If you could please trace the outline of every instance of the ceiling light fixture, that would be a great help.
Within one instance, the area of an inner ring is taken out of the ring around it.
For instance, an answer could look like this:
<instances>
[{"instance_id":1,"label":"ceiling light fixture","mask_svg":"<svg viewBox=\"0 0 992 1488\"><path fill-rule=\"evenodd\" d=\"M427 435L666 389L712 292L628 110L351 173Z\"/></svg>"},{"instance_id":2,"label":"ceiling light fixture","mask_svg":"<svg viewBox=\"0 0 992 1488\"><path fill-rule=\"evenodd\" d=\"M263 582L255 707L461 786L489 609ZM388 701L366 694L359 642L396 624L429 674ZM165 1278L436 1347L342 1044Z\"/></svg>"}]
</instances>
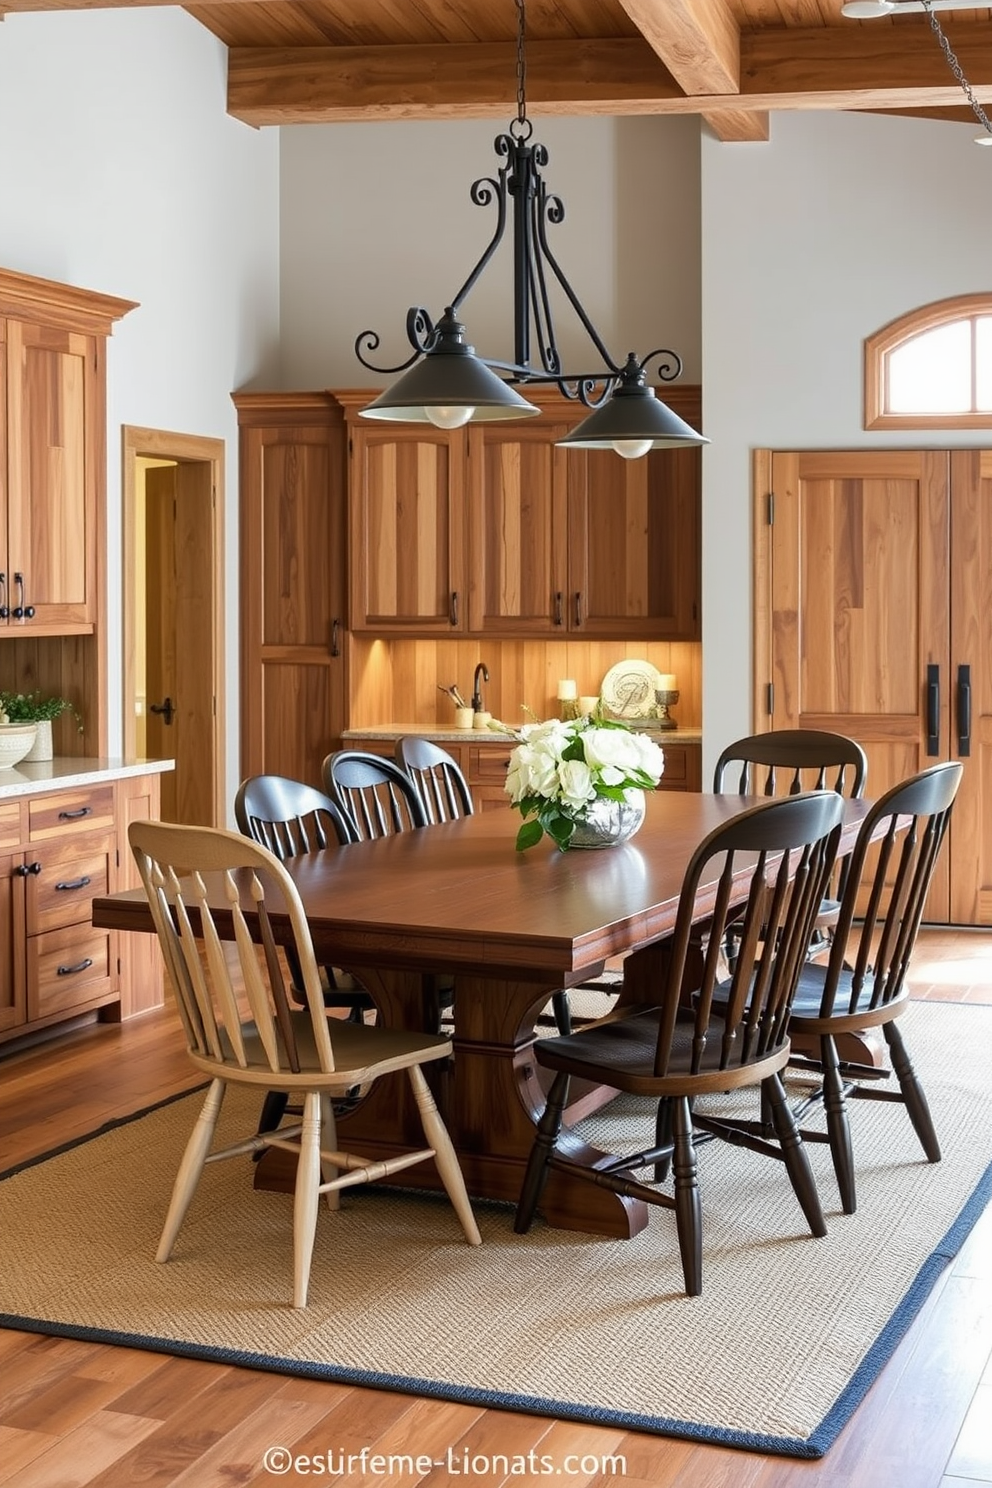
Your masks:
<instances>
[{"instance_id":1,"label":"ceiling light fixture","mask_svg":"<svg viewBox=\"0 0 992 1488\"><path fill-rule=\"evenodd\" d=\"M982 127L983 133L975 138L975 143L984 146L992 145L992 123L976 96L937 18L936 12L940 10L975 9L974 0L848 0L842 7L842 13L846 18L871 19L898 13L925 12L950 70L966 96L976 118Z\"/></svg>"},{"instance_id":2,"label":"ceiling light fixture","mask_svg":"<svg viewBox=\"0 0 992 1488\"><path fill-rule=\"evenodd\" d=\"M647 381L647 364L655 363L655 375L667 383L681 375L682 362L675 352L659 348L640 358L632 351L622 365L614 361L547 243L547 227L564 221L563 200L547 190L540 171L548 162L547 148L530 140L534 129L526 113L525 0L517 0L517 116L495 142L496 155L503 160L496 177L483 177L472 184L470 195L474 205L496 206L496 226L488 246L436 325L423 306L409 309L405 329L414 354L395 367L380 367L368 357L380 347L379 333L369 330L359 334L354 347L361 365L380 374L404 374L361 412L366 418L429 423L453 429L471 420L521 419L541 412L516 389L539 384L556 385L564 396L592 410L559 444L583 448L612 448L627 458L637 458L652 449L704 444L708 442L661 401ZM467 341L459 310L503 239L508 223L512 225L514 361L510 362L479 356ZM602 363L597 370L566 372L558 349L550 292L552 280L560 287ZM537 361L531 361L532 341L537 347Z\"/></svg>"}]
</instances>

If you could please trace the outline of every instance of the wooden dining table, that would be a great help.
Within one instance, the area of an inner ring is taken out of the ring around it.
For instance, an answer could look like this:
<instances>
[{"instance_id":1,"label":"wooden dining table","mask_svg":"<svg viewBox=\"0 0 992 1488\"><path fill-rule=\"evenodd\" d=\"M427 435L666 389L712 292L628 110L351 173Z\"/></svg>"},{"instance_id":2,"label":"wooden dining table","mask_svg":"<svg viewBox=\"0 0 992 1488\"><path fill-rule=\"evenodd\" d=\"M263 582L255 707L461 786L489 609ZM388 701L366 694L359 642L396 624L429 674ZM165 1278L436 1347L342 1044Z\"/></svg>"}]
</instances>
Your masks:
<instances>
[{"instance_id":1,"label":"wooden dining table","mask_svg":"<svg viewBox=\"0 0 992 1488\"><path fill-rule=\"evenodd\" d=\"M514 850L520 817L507 806L430 828L292 857L286 862L306 910L319 963L347 969L368 988L386 1025L428 1027L436 1004L434 978L453 975L453 1057L432 1066L434 1092L473 1196L516 1203L545 1096L532 1048L536 1023L551 994L597 977L611 958L624 956L621 998L633 1002L654 1003L663 985L667 939L673 930L684 870L703 837L758 798L698 793L652 793L644 824L632 841L609 849L560 851L546 838L525 853ZM339 1122L343 1140L352 1151L386 1154L423 1145L419 1122L406 1082L399 1075L381 1078ZM542 1212L552 1225L623 1237L633 1236L646 1224L647 1205L553 1171L542 1199ZM143 893L131 890L93 900L93 923L101 927L148 932L154 929ZM272 1148L256 1167L256 1185L291 1190L296 1176L284 1153ZM603 1087L577 1087L568 1112L571 1124L613 1097ZM842 850L849 849L868 803L847 802ZM573 1133L569 1155L594 1167L606 1156ZM712 907L719 862L697 898L697 917L703 923ZM289 922L273 912L275 938L289 940ZM418 1181L429 1187L432 1170L428 1164Z\"/></svg>"}]
</instances>

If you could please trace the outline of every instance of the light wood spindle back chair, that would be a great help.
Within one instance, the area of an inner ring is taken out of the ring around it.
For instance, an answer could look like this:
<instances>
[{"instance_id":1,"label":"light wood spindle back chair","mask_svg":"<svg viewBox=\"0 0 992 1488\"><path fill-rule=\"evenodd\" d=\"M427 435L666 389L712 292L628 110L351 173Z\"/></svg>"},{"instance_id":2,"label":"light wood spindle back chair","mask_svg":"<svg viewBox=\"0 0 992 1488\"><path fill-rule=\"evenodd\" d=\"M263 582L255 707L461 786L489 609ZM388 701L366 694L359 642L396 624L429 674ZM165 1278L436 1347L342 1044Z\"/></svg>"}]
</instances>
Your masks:
<instances>
[{"instance_id":1,"label":"light wood spindle back chair","mask_svg":"<svg viewBox=\"0 0 992 1488\"><path fill-rule=\"evenodd\" d=\"M206 1163L279 1146L298 1155L293 1224L293 1307L305 1308L320 1195L336 1209L340 1189L375 1180L433 1158L469 1243L481 1243L458 1162L420 1066L451 1056L448 1039L327 1018L308 923L294 882L275 855L241 835L217 829L141 821L129 826L129 841L139 869L186 1036L189 1058L212 1081L177 1175L156 1258L167 1262ZM428 1143L423 1149L377 1161L338 1150L332 1099L398 1069L407 1071ZM284 1089L304 1099L302 1123L275 1132L249 1135L215 1152L209 1149L228 1084ZM285 987L272 917L289 924L291 944L301 971L306 1007L293 1007ZM224 942L233 940L236 980Z\"/></svg>"},{"instance_id":2,"label":"light wood spindle back chair","mask_svg":"<svg viewBox=\"0 0 992 1488\"><path fill-rule=\"evenodd\" d=\"M836 853L844 806L836 792L802 794L749 808L709 834L696 851L684 875L667 973L655 1007L618 1008L605 1018L567 1037L539 1040L532 1049L539 1065L556 1072L527 1167L515 1222L518 1233L530 1228L549 1169L555 1169L650 1203L674 1209L686 1292L694 1296L702 1291L702 1220L694 1133L697 1129L783 1161L813 1236L824 1236L826 1228L809 1161L785 1097L780 1073L790 1059L788 1024L792 999L824 885ZM657 1103L653 1147L588 1167L573 1161L558 1141L572 1077L650 1098ZM741 1134L736 1122L699 1116L692 1106L697 1096L729 1093L744 1087L757 1087L773 1118L775 1141ZM690 1004L683 987L701 901L711 902L714 932ZM722 982L719 948L726 921L750 881L740 921L740 947L732 979ZM674 1166L674 1197L656 1186L667 1175L670 1158ZM631 1175L652 1168L654 1183ZM713 892L711 863L718 868L718 885Z\"/></svg>"}]
</instances>

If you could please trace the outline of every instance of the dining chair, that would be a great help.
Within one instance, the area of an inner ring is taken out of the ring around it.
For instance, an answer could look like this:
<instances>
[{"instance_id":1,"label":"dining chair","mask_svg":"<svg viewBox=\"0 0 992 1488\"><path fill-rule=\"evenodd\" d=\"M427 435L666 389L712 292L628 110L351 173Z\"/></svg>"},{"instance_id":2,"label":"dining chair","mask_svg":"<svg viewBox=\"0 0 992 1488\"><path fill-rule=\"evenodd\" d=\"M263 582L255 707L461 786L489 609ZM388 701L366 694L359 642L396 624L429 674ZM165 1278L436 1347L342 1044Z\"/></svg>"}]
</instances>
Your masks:
<instances>
[{"instance_id":1,"label":"dining chair","mask_svg":"<svg viewBox=\"0 0 992 1488\"><path fill-rule=\"evenodd\" d=\"M456 760L432 740L417 736L406 735L397 740L394 753L396 761L413 782L419 796L429 825L434 825L474 814L474 805L469 784ZM560 989L552 995L550 1004L554 1023L560 1033L572 1032L572 1015L569 993Z\"/></svg>"},{"instance_id":2,"label":"dining chair","mask_svg":"<svg viewBox=\"0 0 992 1488\"><path fill-rule=\"evenodd\" d=\"M396 832L428 826L428 820L416 788L408 775L393 761L368 751L341 750L327 756L322 763L322 779L325 792L332 798L352 825L358 840L369 840L389 836Z\"/></svg>"},{"instance_id":3,"label":"dining chair","mask_svg":"<svg viewBox=\"0 0 992 1488\"><path fill-rule=\"evenodd\" d=\"M282 861L302 853L356 841L356 831L333 801L311 785L283 776L264 774L250 777L241 783L235 796L234 815L240 832L273 852ZM329 966L322 968L324 1006L345 1011L353 1022L364 1022L366 1013L375 1013L375 1003L365 988L352 984L351 977ZM288 1091L268 1091L259 1120L259 1131L275 1131L284 1117L288 1103ZM302 975L292 947L285 948L291 979L291 995L299 1002L305 1002Z\"/></svg>"},{"instance_id":4,"label":"dining chair","mask_svg":"<svg viewBox=\"0 0 992 1488\"><path fill-rule=\"evenodd\" d=\"M516 1232L526 1232L534 1217L549 1170L557 1170L674 1211L686 1294L697 1295L702 1291L702 1224L695 1131L748 1147L783 1162L813 1236L824 1236L826 1228L810 1164L785 1096L781 1075L790 1057L788 1030L790 1008L823 889L838 847L844 802L836 792L814 792L770 801L744 810L710 833L694 852L684 875L666 970L656 1006L623 1007L570 1036L540 1040L531 1049L539 1065L555 1073L527 1167L515 1219ZM570 1080L574 1077L651 1099L656 1114L653 1145L635 1155L618 1155L588 1168L567 1156L571 1137L559 1145ZM727 1093L757 1086L771 1114L775 1140L749 1138L733 1119L702 1115L692 1107L698 1096ZM685 993L693 926L705 903L715 930L690 1000ZM728 916L745 893L740 949L731 979L721 982L719 947ZM660 1189L658 1165L667 1173L669 1156L674 1168L674 1196ZM631 1175L652 1168L652 1181Z\"/></svg>"},{"instance_id":5,"label":"dining chair","mask_svg":"<svg viewBox=\"0 0 992 1488\"><path fill-rule=\"evenodd\" d=\"M274 853L239 834L214 828L141 821L130 824L128 832L186 1035L189 1058L211 1084L180 1164L156 1255L158 1262L168 1261L205 1164L276 1146L297 1153L293 1219L293 1307L306 1307L320 1195L335 1209L342 1188L377 1181L432 1158L467 1238L472 1245L481 1243L456 1155L423 1074L422 1066L451 1056L451 1041L430 1035L327 1018L309 927L294 881ZM427 1144L423 1149L373 1159L338 1150L332 1099L398 1070L406 1070ZM265 1089L277 1084L303 1098L303 1121L278 1132L250 1134L212 1152L215 1127L229 1084ZM289 922L292 949L302 974L305 1007L293 1007L285 985L272 922L274 915ZM230 924L241 986L236 982L223 942ZM219 886L221 909L208 901L209 884Z\"/></svg>"},{"instance_id":6,"label":"dining chair","mask_svg":"<svg viewBox=\"0 0 992 1488\"><path fill-rule=\"evenodd\" d=\"M847 1104L848 1097L902 1102L929 1162L940 1161L940 1147L922 1085L917 1078L896 1022L909 1001L906 980L931 881L964 769L957 761L937 764L889 789L874 804L863 821L854 847L830 956L826 965L808 963L802 970L790 1017L790 1033L807 1038L819 1049L819 1058L793 1056L793 1066L818 1073L822 1081L811 1097L795 1109L802 1120L813 1105L823 1105L827 1132L803 1129L805 1140L829 1141L844 1213L856 1212L855 1174ZM891 1071L840 1060L837 1041L843 1035L881 1028L891 1058ZM899 1091L879 1085L894 1072Z\"/></svg>"},{"instance_id":7,"label":"dining chair","mask_svg":"<svg viewBox=\"0 0 992 1488\"><path fill-rule=\"evenodd\" d=\"M867 775L868 759L860 743L840 733L810 729L773 730L739 739L722 750L714 769L713 792L776 796L814 789L831 789L848 798L863 798ZM847 857L839 857L817 918L809 950L811 956L821 954L830 942L838 914L847 872ZM730 924L724 948L731 964L735 953L736 932Z\"/></svg>"},{"instance_id":8,"label":"dining chair","mask_svg":"<svg viewBox=\"0 0 992 1488\"><path fill-rule=\"evenodd\" d=\"M394 752L396 763L414 783L429 825L433 825L474 814L474 805L470 788L463 772L453 756L430 739L418 736L403 735L397 740Z\"/></svg>"}]
</instances>

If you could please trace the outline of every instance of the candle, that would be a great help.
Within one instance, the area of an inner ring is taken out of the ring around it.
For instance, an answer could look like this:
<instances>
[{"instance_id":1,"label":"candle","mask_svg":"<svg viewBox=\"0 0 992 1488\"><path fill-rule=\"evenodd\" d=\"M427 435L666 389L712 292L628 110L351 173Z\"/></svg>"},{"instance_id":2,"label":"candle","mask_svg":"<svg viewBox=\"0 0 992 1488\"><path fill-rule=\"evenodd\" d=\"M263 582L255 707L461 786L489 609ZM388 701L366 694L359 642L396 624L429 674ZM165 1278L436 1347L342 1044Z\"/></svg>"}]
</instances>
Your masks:
<instances>
[{"instance_id":1,"label":"candle","mask_svg":"<svg viewBox=\"0 0 992 1488\"><path fill-rule=\"evenodd\" d=\"M575 680L564 679L559 681L557 696L560 701L571 700L577 699L577 684Z\"/></svg>"},{"instance_id":2,"label":"candle","mask_svg":"<svg viewBox=\"0 0 992 1488\"><path fill-rule=\"evenodd\" d=\"M677 690L677 680L675 674L659 674L658 690L665 692L673 692Z\"/></svg>"}]
</instances>

